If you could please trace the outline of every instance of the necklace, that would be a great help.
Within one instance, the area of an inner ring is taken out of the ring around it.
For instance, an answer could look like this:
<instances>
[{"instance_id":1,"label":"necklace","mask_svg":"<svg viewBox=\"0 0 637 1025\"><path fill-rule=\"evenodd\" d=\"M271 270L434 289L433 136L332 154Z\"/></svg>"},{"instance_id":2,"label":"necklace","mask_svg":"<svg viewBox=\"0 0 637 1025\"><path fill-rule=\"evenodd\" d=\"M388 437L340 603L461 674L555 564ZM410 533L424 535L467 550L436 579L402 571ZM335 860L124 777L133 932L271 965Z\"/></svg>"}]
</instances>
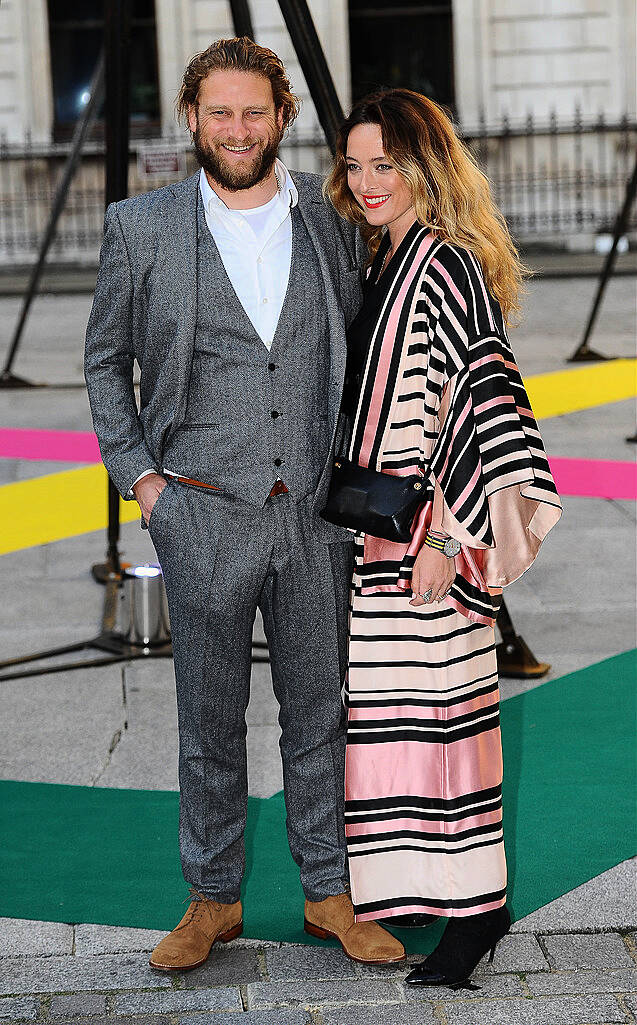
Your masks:
<instances>
[{"instance_id":1,"label":"necklace","mask_svg":"<svg viewBox=\"0 0 637 1025\"><path fill-rule=\"evenodd\" d=\"M386 264L388 261L388 256L390 259L393 254L393 247L390 245L384 257L378 276L378 280L382 275L385 269Z\"/></svg>"}]
</instances>

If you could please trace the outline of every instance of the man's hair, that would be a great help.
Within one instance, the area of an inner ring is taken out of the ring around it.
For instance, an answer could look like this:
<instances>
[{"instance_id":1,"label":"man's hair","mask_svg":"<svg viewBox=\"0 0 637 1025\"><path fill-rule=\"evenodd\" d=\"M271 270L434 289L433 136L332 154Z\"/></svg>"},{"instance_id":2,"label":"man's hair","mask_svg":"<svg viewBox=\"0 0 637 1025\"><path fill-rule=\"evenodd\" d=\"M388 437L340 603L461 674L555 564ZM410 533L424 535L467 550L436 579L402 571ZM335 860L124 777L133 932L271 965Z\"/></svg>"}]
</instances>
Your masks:
<instances>
[{"instance_id":1,"label":"man's hair","mask_svg":"<svg viewBox=\"0 0 637 1025\"><path fill-rule=\"evenodd\" d=\"M185 69L181 86L176 102L176 110L179 121L187 121L189 108L196 106L200 85L211 72L222 70L238 70L260 75L270 80L276 112L283 112L283 130L287 129L298 115L300 102L297 96L292 93L290 83L282 61L273 51L258 45L248 37L217 40L204 51L194 55Z\"/></svg>"}]
</instances>

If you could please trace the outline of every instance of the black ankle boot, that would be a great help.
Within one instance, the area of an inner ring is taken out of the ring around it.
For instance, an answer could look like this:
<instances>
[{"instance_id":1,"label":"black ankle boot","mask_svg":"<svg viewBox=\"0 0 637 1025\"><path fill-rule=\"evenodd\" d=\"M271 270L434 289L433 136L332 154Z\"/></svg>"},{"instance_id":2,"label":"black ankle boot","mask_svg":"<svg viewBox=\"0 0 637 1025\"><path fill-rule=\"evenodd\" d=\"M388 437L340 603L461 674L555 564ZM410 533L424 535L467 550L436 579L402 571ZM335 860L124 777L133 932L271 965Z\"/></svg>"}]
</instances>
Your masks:
<instances>
[{"instance_id":1,"label":"black ankle boot","mask_svg":"<svg viewBox=\"0 0 637 1025\"><path fill-rule=\"evenodd\" d=\"M468 982L473 972L487 951L491 951L490 960L492 962L497 944L510 929L511 921L508 909L504 906L495 910L475 915L450 919L438 945L429 957L414 968L404 981L410 985L433 986L438 985L459 986Z\"/></svg>"},{"instance_id":2,"label":"black ankle boot","mask_svg":"<svg viewBox=\"0 0 637 1025\"><path fill-rule=\"evenodd\" d=\"M406 928L411 929L427 927L437 921L439 916L423 913L415 913L383 918L377 920L385 927Z\"/></svg>"}]
</instances>

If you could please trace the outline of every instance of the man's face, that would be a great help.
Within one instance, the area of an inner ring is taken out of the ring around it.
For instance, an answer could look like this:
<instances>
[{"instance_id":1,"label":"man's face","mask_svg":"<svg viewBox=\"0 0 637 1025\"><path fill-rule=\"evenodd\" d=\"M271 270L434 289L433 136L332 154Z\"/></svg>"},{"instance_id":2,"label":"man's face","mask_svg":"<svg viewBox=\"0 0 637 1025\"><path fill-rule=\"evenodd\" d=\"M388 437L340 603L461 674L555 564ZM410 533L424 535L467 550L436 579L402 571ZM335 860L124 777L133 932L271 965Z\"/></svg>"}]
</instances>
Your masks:
<instances>
[{"instance_id":1,"label":"man's face","mask_svg":"<svg viewBox=\"0 0 637 1025\"><path fill-rule=\"evenodd\" d=\"M233 70L223 70L210 73L200 86L196 104L189 109L188 120L198 160L211 179L226 190L234 192L250 188L264 180L272 170L283 128L283 114L275 110L271 84L267 78L256 73Z\"/></svg>"}]
</instances>

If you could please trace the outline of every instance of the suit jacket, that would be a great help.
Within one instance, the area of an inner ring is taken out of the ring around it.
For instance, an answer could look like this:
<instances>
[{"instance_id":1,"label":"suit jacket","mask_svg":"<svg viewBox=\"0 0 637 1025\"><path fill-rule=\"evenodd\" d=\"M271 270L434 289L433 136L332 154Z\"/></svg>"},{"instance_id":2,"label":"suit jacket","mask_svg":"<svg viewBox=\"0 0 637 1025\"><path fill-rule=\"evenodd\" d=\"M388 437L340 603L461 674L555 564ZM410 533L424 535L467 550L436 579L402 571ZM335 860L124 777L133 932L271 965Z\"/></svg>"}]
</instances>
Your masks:
<instances>
[{"instance_id":1,"label":"suit jacket","mask_svg":"<svg viewBox=\"0 0 637 1025\"><path fill-rule=\"evenodd\" d=\"M85 343L85 376L94 424L104 464L120 494L128 499L133 482L146 468L162 468L162 456L167 440L184 421L196 325L197 295L197 206L199 171L184 181L108 206L99 272ZM317 254L323 279L328 312L330 353L329 418L333 450L336 439L346 359L345 329L360 305L363 250L357 230L343 221L323 199L319 176L297 172L291 174L299 193L298 206ZM319 510L324 503L330 475L331 453L316 490L315 509ZM138 411L133 384L134 360L140 367L140 406Z\"/></svg>"}]
</instances>

